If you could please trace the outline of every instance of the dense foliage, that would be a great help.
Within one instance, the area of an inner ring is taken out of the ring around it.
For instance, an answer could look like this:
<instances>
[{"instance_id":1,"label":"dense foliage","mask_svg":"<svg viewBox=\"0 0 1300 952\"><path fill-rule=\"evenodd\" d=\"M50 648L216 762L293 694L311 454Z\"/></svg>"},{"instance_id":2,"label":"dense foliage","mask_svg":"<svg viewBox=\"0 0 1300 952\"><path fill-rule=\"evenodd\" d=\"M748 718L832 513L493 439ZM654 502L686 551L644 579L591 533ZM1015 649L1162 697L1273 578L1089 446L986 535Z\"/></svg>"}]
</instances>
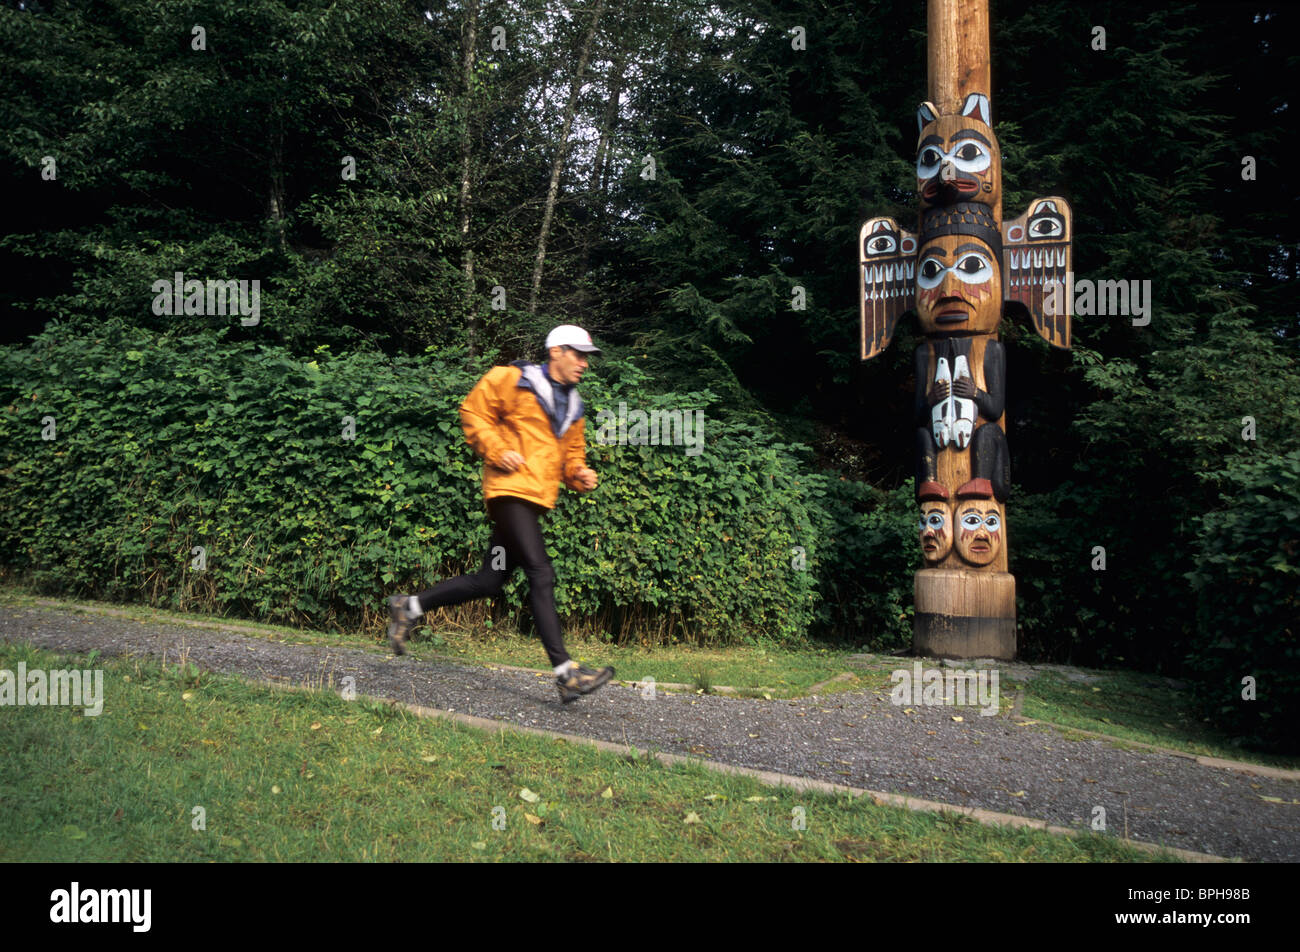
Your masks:
<instances>
[{"instance_id":1,"label":"dense foliage","mask_svg":"<svg viewBox=\"0 0 1300 952\"><path fill-rule=\"evenodd\" d=\"M379 607L387 590L412 591L478 563L490 532L480 498L479 465L461 435L457 409L476 374L435 349L418 357L390 358L368 352L333 357L323 345L311 361L297 360L278 348L199 334L168 340L135 328L90 339L53 327L27 351L4 351L0 422L0 563L44 589L274 619L319 626L356 626ZM563 493L547 533L558 569L557 606L561 613L620 639L799 638L817 622L847 630L873 625L881 641L901 635L899 590L888 605L863 595L858 559L907 581L906 546L882 497L861 517L833 479L810 471L796 448L779 443L770 432L716 418L712 393L652 396L634 363L611 362L584 384L591 425L588 458L603 480L591 494ZM596 421L617 419L621 405L692 413L685 445L629 445L611 423L603 439ZM506 604L520 604L521 574L510 584Z\"/></svg>"}]
</instances>

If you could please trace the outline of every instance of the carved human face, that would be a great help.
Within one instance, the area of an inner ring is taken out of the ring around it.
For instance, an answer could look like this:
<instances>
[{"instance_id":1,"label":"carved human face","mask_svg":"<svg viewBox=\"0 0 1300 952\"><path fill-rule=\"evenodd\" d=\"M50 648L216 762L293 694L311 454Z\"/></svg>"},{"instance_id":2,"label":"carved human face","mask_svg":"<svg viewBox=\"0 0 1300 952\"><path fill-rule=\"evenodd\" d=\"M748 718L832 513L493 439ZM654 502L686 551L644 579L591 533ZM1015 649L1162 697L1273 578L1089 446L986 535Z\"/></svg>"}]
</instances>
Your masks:
<instances>
[{"instance_id":1,"label":"carved human face","mask_svg":"<svg viewBox=\"0 0 1300 952\"><path fill-rule=\"evenodd\" d=\"M972 565L981 566L989 565L997 558L1002 542L1002 516L999 504L994 500L964 500L957 505L956 547L961 558Z\"/></svg>"},{"instance_id":2,"label":"carved human face","mask_svg":"<svg viewBox=\"0 0 1300 952\"><path fill-rule=\"evenodd\" d=\"M963 114L935 117L932 104L924 104L917 113L921 126L917 148L916 172L918 192L923 209L960 202L977 202L996 209L1000 204L1001 160L997 139L987 122L988 100L981 96L969 96L963 108Z\"/></svg>"},{"instance_id":3,"label":"carved human face","mask_svg":"<svg viewBox=\"0 0 1300 952\"><path fill-rule=\"evenodd\" d=\"M921 513L919 525L919 538L925 562L932 567L943 561L951 551L953 543L950 510L948 504L938 501L927 501L921 504Z\"/></svg>"},{"instance_id":4,"label":"carved human face","mask_svg":"<svg viewBox=\"0 0 1300 952\"><path fill-rule=\"evenodd\" d=\"M1003 300L1000 262L990 246L972 235L946 235L928 240L921 249L916 272L916 311L923 334L963 333L995 333L1001 317Z\"/></svg>"}]
</instances>

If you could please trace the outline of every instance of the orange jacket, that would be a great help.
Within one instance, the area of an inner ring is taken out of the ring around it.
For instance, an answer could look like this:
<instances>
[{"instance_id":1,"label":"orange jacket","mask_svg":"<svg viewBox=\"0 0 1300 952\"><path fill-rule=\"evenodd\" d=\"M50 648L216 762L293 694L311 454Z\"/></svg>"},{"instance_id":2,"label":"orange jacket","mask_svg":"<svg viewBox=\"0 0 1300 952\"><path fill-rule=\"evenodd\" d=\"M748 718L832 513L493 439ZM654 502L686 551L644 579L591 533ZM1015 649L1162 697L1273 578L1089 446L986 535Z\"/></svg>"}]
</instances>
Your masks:
<instances>
[{"instance_id":1,"label":"orange jacket","mask_svg":"<svg viewBox=\"0 0 1300 952\"><path fill-rule=\"evenodd\" d=\"M479 380L459 408L467 440L476 453L484 458L483 484L484 498L511 496L529 500L550 509L554 507L561 481L576 491L582 489L574 475L585 466L585 419L581 416L571 423L560 439L555 436L550 420L534 392L521 384L523 368L514 365L493 368ZM521 454L526 461L513 474L500 467L501 456L512 450ZM570 402L581 412L581 403L576 388L570 393Z\"/></svg>"}]
</instances>

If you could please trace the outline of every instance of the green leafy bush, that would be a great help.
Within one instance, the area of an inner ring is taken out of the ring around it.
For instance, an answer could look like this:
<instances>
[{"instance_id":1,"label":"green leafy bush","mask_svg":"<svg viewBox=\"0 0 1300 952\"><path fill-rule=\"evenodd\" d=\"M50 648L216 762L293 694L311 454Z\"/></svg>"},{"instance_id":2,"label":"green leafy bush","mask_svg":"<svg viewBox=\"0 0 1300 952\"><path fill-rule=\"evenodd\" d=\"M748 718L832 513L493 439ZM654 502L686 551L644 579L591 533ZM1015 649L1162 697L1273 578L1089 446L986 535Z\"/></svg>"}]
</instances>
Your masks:
<instances>
[{"instance_id":1,"label":"green leafy bush","mask_svg":"<svg viewBox=\"0 0 1300 952\"><path fill-rule=\"evenodd\" d=\"M468 368L460 356L432 349L421 357L392 358L370 353L333 354L323 346L307 361L274 347L202 333L177 338L121 327L89 336L55 326L27 347L2 351L4 390L0 392L0 564L40 589L321 626L355 627L372 618L386 592L418 590L437 579L476 567L490 532L480 497L480 466L462 436L457 407L490 361ZM809 471L802 450L749 423L728 421L712 393L650 394L645 374L631 362L608 361L582 384L588 407L588 457L602 484L588 495L563 491L545 532L558 571L557 608L572 620L585 620L624 639L718 641L742 637L799 638L814 629L900 638L911 573L898 570L907 532L891 525L899 499ZM704 413L703 450L600 442L600 412L620 406ZM515 575L505 603L522 605L523 576ZM46 417L54 418L53 440L41 438Z\"/></svg>"},{"instance_id":2,"label":"green leafy bush","mask_svg":"<svg viewBox=\"0 0 1300 952\"><path fill-rule=\"evenodd\" d=\"M1195 592L1199 636L1186 662L1198 679L1203 710L1215 723L1250 744L1298 750L1294 726L1300 715L1300 607L1300 450L1282 456L1262 454L1253 459L1234 458L1219 476L1235 488L1223 496L1224 507L1201 515L1196 567L1187 575ZM1254 698L1248 698L1243 678L1254 678Z\"/></svg>"}]
</instances>

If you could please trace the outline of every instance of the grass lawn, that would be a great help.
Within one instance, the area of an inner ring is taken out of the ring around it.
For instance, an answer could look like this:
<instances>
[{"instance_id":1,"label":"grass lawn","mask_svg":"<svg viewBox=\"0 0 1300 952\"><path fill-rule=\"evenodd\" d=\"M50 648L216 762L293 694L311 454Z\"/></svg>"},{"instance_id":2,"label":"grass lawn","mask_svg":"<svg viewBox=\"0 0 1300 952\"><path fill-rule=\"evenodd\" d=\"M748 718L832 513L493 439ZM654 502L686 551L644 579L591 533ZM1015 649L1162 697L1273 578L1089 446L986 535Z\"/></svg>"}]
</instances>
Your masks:
<instances>
[{"instance_id":1,"label":"grass lawn","mask_svg":"<svg viewBox=\"0 0 1300 952\"><path fill-rule=\"evenodd\" d=\"M628 758L549 738L478 730L418 717L394 707L334 695L278 691L231 678L137 660L67 658L21 645L0 645L0 668L103 668L105 701L98 718L71 707L5 707L0 715L0 861L934 861L1150 862L1153 857L1111 837L990 828L964 818L911 812L855 799L768 787L752 779L716 774L696 764L668 767L649 757Z\"/></svg>"}]
</instances>

